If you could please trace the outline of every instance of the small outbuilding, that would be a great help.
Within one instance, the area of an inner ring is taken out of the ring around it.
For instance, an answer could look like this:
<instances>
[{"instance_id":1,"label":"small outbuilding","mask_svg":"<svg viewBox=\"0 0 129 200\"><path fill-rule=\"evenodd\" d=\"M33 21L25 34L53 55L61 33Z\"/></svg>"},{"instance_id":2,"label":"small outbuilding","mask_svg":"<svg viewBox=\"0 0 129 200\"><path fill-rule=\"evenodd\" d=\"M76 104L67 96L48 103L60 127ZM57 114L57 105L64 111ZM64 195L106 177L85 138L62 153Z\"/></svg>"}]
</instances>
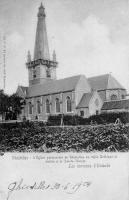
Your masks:
<instances>
[{"instance_id":1,"label":"small outbuilding","mask_svg":"<svg viewBox=\"0 0 129 200\"><path fill-rule=\"evenodd\" d=\"M94 91L90 93L84 93L76 109L77 109L77 114L83 117L88 117L92 115L99 114L101 110L101 108L103 104L103 102L99 95L97 91Z\"/></svg>"}]
</instances>

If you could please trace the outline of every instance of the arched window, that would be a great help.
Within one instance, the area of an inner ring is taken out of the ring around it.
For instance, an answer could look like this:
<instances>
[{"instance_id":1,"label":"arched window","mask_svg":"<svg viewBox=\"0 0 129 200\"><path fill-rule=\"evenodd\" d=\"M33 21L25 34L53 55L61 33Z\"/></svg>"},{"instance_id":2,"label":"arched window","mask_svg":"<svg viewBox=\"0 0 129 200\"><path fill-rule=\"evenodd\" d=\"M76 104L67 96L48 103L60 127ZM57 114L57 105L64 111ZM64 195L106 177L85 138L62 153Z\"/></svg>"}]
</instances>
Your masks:
<instances>
[{"instance_id":1,"label":"arched window","mask_svg":"<svg viewBox=\"0 0 129 200\"><path fill-rule=\"evenodd\" d=\"M117 100L117 95L113 94L111 96L111 100Z\"/></svg>"},{"instance_id":2,"label":"arched window","mask_svg":"<svg viewBox=\"0 0 129 200\"><path fill-rule=\"evenodd\" d=\"M41 112L41 105L39 99L37 102L37 113L40 114Z\"/></svg>"},{"instance_id":3,"label":"arched window","mask_svg":"<svg viewBox=\"0 0 129 200\"><path fill-rule=\"evenodd\" d=\"M48 68L47 67L46 73L47 77L51 77L50 69Z\"/></svg>"},{"instance_id":4,"label":"arched window","mask_svg":"<svg viewBox=\"0 0 129 200\"><path fill-rule=\"evenodd\" d=\"M50 113L50 104L48 98L46 101L46 113Z\"/></svg>"},{"instance_id":5,"label":"arched window","mask_svg":"<svg viewBox=\"0 0 129 200\"><path fill-rule=\"evenodd\" d=\"M67 112L71 112L72 110L72 103L70 97L67 97L66 104Z\"/></svg>"},{"instance_id":6,"label":"arched window","mask_svg":"<svg viewBox=\"0 0 129 200\"><path fill-rule=\"evenodd\" d=\"M32 114L32 104L33 103L29 102L29 114Z\"/></svg>"},{"instance_id":7,"label":"arched window","mask_svg":"<svg viewBox=\"0 0 129 200\"><path fill-rule=\"evenodd\" d=\"M56 113L59 113L60 111L60 102L58 98L56 98L56 103L55 101L56 109Z\"/></svg>"},{"instance_id":8,"label":"arched window","mask_svg":"<svg viewBox=\"0 0 129 200\"><path fill-rule=\"evenodd\" d=\"M124 99L125 99L125 95L122 95L121 98Z\"/></svg>"}]
</instances>

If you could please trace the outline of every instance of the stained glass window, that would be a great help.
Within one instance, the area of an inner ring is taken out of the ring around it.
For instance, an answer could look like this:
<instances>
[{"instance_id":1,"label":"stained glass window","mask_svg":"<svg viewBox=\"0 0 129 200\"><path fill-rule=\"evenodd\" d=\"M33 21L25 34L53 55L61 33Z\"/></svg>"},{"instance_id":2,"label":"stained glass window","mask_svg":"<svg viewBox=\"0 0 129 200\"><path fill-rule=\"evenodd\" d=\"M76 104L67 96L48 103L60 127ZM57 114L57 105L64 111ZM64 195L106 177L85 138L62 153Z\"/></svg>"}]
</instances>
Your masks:
<instances>
[{"instance_id":1,"label":"stained glass window","mask_svg":"<svg viewBox=\"0 0 129 200\"><path fill-rule=\"evenodd\" d=\"M51 77L50 70L48 67L46 71L47 77Z\"/></svg>"},{"instance_id":2,"label":"stained glass window","mask_svg":"<svg viewBox=\"0 0 129 200\"><path fill-rule=\"evenodd\" d=\"M46 101L46 113L50 113L50 104L48 98Z\"/></svg>"},{"instance_id":3,"label":"stained glass window","mask_svg":"<svg viewBox=\"0 0 129 200\"><path fill-rule=\"evenodd\" d=\"M29 102L29 114L32 114L32 104L33 103Z\"/></svg>"},{"instance_id":4,"label":"stained glass window","mask_svg":"<svg viewBox=\"0 0 129 200\"><path fill-rule=\"evenodd\" d=\"M58 98L56 98L56 113L59 113L60 111L60 102Z\"/></svg>"},{"instance_id":5,"label":"stained glass window","mask_svg":"<svg viewBox=\"0 0 129 200\"><path fill-rule=\"evenodd\" d=\"M67 102L66 100L67 108L67 112L71 112L72 110L72 103L70 97L67 97Z\"/></svg>"},{"instance_id":6,"label":"stained glass window","mask_svg":"<svg viewBox=\"0 0 129 200\"><path fill-rule=\"evenodd\" d=\"M37 102L37 113L40 114L41 112L41 105L39 99Z\"/></svg>"}]
</instances>

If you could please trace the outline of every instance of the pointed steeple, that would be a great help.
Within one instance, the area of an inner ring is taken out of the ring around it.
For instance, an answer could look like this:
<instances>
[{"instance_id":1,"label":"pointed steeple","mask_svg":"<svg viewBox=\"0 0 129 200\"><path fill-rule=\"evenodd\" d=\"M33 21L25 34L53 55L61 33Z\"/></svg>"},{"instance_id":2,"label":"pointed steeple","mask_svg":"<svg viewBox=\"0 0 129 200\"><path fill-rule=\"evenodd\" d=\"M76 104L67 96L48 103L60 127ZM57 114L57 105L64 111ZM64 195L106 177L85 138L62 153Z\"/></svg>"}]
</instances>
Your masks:
<instances>
[{"instance_id":1,"label":"pointed steeple","mask_svg":"<svg viewBox=\"0 0 129 200\"><path fill-rule=\"evenodd\" d=\"M50 60L49 49L48 42L47 33L46 26L45 17L46 17L45 13L45 9L42 4L42 2L39 8L38 15L37 14L38 18L37 26L36 35L35 43L34 54L34 60L42 59L49 60Z\"/></svg>"},{"instance_id":2,"label":"pointed steeple","mask_svg":"<svg viewBox=\"0 0 129 200\"><path fill-rule=\"evenodd\" d=\"M27 61L28 63L31 62L31 55L29 50L27 56Z\"/></svg>"},{"instance_id":3,"label":"pointed steeple","mask_svg":"<svg viewBox=\"0 0 129 200\"><path fill-rule=\"evenodd\" d=\"M56 62L56 53L54 49L53 53L52 57L53 55L53 61Z\"/></svg>"},{"instance_id":4,"label":"pointed steeple","mask_svg":"<svg viewBox=\"0 0 129 200\"><path fill-rule=\"evenodd\" d=\"M34 58L31 59L30 51L29 53L28 51L27 61L26 65L28 69L29 81L29 86L30 86L37 84L41 84L45 82L43 81L54 80L56 79L56 69L58 64L56 60L56 54L54 50L53 54L53 58L51 61L50 58L48 42L46 27L45 18L46 17L45 13L45 9L41 2L41 4L38 11L38 16L37 14L38 19L37 26L35 43L34 54Z\"/></svg>"}]
</instances>

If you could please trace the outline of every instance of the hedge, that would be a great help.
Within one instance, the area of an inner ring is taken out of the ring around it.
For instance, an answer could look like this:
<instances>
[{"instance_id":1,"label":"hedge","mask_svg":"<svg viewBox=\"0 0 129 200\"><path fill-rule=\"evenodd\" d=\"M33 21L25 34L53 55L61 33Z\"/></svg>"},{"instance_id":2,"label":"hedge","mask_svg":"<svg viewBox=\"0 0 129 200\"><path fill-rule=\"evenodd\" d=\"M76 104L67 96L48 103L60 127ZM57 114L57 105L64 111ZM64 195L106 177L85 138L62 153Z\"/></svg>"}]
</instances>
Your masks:
<instances>
[{"instance_id":1,"label":"hedge","mask_svg":"<svg viewBox=\"0 0 129 200\"><path fill-rule=\"evenodd\" d=\"M125 124L125 123L129 123L129 112L119 112L117 113L113 112L111 113L102 113L98 115L94 115L88 118L89 121L91 121L89 122L94 121L98 124L114 123L115 123L115 121L119 118L121 122Z\"/></svg>"},{"instance_id":2,"label":"hedge","mask_svg":"<svg viewBox=\"0 0 129 200\"><path fill-rule=\"evenodd\" d=\"M30 124L18 127L12 127L12 129L8 129L7 127L0 127L0 151L5 152L55 152L53 151L60 152L80 152L101 151L121 151L121 152L129 150L129 125L112 125L114 124L106 125L88 126L54 127L43 126L42 124L30 123Z\"/></svg>"},{"instance_id":3,"label":"hedge","mask_svg":"<svg viewBox=\"0 0 129 200\"><path fill-rule=\"evenodd\" d=\"M117 113L103 113L98 115L94 115L88 118L83 118L77 115L72 115L74 116L68 115L50 115L48 119L47 125L52 126L57 125L57 126L61 124L61 118L63 118L63 124L66 125L82 125L99 124L104 124L115 123L115 121L119 118L122 123L129 123L129 112L121 112Z\"/></svg>"},{"instance_id":4,"label":"hedge","mask_svg":"<svg viewBox=\"0 0 129 200\"><path fill-rule=\"evenodd\" d=\"M60 115L50 115L48 119L47 124L49 126L56 126L54 125L58 126L61 125L61 121L63 121L63 125L80 125L84 124L85 120L85 119L77 115L64 115L58 114Z\"/></svg>"}]
</instances>

